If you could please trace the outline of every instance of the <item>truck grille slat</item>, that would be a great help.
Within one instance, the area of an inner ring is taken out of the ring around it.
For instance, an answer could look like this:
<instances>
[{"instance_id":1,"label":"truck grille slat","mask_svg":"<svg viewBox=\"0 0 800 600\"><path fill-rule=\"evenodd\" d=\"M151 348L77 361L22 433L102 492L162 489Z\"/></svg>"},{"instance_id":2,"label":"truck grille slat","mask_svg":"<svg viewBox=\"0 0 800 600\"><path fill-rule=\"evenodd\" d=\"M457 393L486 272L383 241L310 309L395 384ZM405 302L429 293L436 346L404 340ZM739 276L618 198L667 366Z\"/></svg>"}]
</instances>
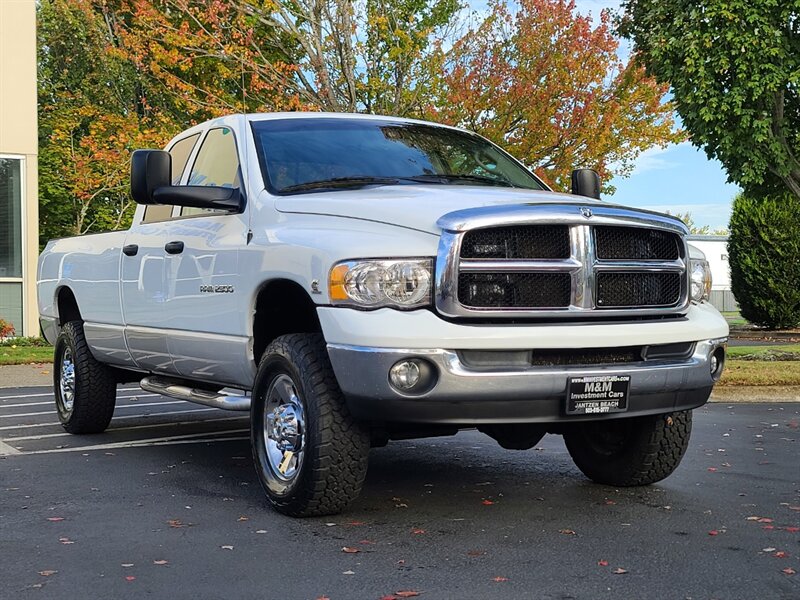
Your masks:
<instances>
[{"instance_id":1,"label":"truck grille slat","mask_svg":"<svg viewBox=\"0 0 800 600\"><path fill-rule=\"evenodd\" d=\"M479 308L494 307L510 307L523 309L552 308L568 307L570 303L570 288L571 277L568 273L463 273L459 275L458 298L463 305Z\"/></svg>"},{"instance_id":2,"label":"truck grille slat","mask_svg":"<svg viewBox=\"0 0 800 600\"><path fill-rule=\"evenodd\" d=\"M680 256L680 238L675 234L661 230L611 226L600 226L594 228L594 233L597 252L597 258L612 260L677 260Z\"/></svg>"},{"instance_id":3,"label":"truck grille slat","mask_svg":"<svg viewBox=\"0 0 800 600\"><path fill-rule=\"evenodd\" d=\"M491 211L479 211L472 228L468 211L452 221L454 229L443 231L437 263L437 306L444 315L464 317L592 317L672 314L683 310L689 303L688 259L684 228L673 220L612 207L558 206L498 209L497 225L493 225ZM545 217L541 223L534 222L539 214Z\"/></svg>"},{"instance_id":4,"label":"truck grille slat","mask_svg":"<svg viewBox=\"0 0 800 600\"><path fill-rule=\"evenodd\" d=\"M681 273L653 273L625 272L623 273L598 273L597 280L596 302L598 308L634 307L643 306L672 306L680 302L681 290Z\"/></svg>"},{"instance_id":5,"label":"truck grille slat","mask_svg":"<svg viewBox=\"0 0 800 600\"><path fill-rule=\"evenodd\" d=\"M519 226L472 230L466 233L461 248L461 259L555 259L570 257L569 232L568 226L554 225L533 226Z\"/></svg>"}]
</instances>

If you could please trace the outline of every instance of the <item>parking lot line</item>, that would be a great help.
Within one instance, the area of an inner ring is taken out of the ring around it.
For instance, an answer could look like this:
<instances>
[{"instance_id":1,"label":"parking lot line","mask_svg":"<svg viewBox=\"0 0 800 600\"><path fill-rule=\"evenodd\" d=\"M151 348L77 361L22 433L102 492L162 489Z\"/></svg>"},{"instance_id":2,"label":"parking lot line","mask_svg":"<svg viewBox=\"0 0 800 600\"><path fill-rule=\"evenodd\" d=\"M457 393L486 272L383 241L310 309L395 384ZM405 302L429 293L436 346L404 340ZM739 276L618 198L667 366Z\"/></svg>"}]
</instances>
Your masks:
<instances>
[{"instance_id":1,"label":"parking lot line","mask_svg":"<svg viewBox=\"0 0 800 600\"><path fill-rule=\"evenodd\" d=\"M246 416L236 416L227 418L203 420L182 421L131 426L127 427L111 428L107 429L104 433L108 434L125 431L130 431L142 429L151 429L161 427L181 426L186 425L224 422L249 418ZM72 436L73 434L64 432L59 433L35 435L16 437L3 438L3 442L29 441L60 437Z\"/></svg>"},{"instance_id":2,"label":"parking lot line","mask_svg":"<svg viewBox=\"0 0 800 600\"><path fill-rule=\"evenodd\" d=\"M194 409L178 411L171 411L150 413L143 415L131 415L117 416L113 417L114 420L157 417L193 413L215 411L221 410L216 408L200 408L198 409ZM57 422L53 423L24 424L5 426L0 426L0 431L18 429L23 429L39 427L54 426L60 425L60 423ZM52 415L54 413L39 413L42 414L48 414Z\"/></svg>"},{"instance_id":3,"label":"parking lot line","mask_svg":"<svg viewBox=\"0 0 800 600\"><path fill-rule=\"evenodd\" d=\"M26 403L22 403L4 404L0 405L0 410L4 408L11 407L25 407L30 406L49 405L54 403L54 397L49 400L45 401L39 401ZM161 394L139 394L141 395L125 396L118 396L116 400L120 400L136 398L157 397Z\"/></svg>"},{"instance_id":4,"label":"parking lot line","mask_svg":"<svg viewBox=\"0 0 800 600\"><path fill-rule=\"evenodd\" d=\"M5 456L21 454L21 451L18 450L0 440L0 456Z\"/></svg>"},{"instance_id":5,"label":"parking lot line","mask_svg":"<svg viewBox=\"0 0 800 600\"><path fill-rule=\"evenodd\" d=\"M175 401L158 402L152 403L134 404L120 405L116 407L120 409L124 408L141 407L162 406L176 404L190 404L189 402L182 400L173 400ZM25 417L43 415L51 415L53 411L49 411L45 412L23 413L14 414L0 415L0 418L4 418Z\"/></svg>"},{"instance_id":6,"label":"parking lot line","mask_svg":"<svg viewBox=\"0 0 800 600\"><path fill-rule=\"evenodd\" d=\"M230 438L207 437L248 432L248 429L231 429L212 433L206 432L195 434L189 434L177 436L170 436L140 440L74 447L27 451L20 451L13 448L15 456L22 456L74 452L82 452L152 446L191 443L213 442L250 439L248 435Z\"/></svg>"},{"instance_id":7,"label":"parking lot line","mask_svg":"<svg viewBox=\"0 0 800 600\"><path fill-rule=\"evenodd\" d=\"M15 395L7 395L9 396L0 395L0 401L4 401L10 399L30 398L35 397L41 397L54 396L52 391L48 393L27 394ZM138 387L132 388L126 388L118 389L117 392L121 392L138 391L142 389ZM38 386L41 387L46 387L44 386Z\"/></svg>"}]
</instances>

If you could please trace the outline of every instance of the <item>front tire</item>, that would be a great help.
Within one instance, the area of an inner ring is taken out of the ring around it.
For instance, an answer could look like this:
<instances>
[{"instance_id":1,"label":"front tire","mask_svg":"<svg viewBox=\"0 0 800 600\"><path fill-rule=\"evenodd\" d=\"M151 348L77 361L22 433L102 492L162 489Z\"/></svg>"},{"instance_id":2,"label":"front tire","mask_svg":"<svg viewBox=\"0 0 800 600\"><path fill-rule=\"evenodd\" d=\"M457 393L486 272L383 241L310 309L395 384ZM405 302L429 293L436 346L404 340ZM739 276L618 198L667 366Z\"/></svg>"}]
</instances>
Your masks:
<instances>
[{"instance_id":1,"label":"front tire","mask_svg":"<svg viewBox=\"0 0 800 600\"><path fill-rule=\"evenodd\" d=\"M78 321L70 321L63 325L55 344L54 353L54 392L59 420L66 431L73 434L86 434L103 432L108 426L114 413L116 398L116 379L112 370L107 366L97 361L91 353L85 339L82 322Z\"/></svg>"},{"instance_id":2,"label":"front tire","mask_svg":"<svg viewBox=\"0 0 800 600\"><path fill-rule=\"evenodd\" d=\"M260 362L253 392L251 408L251 438L256 471L270 503L277 511L290 516L301 517L335 514L341 511L358 496L366 473L370 439L368 429L350 415L330 364L324 340L320 334L292 334L279 337L268 346Z\"/></svg>"},{"instance_id":3,"label":"front tire","mask_svg":"<svg viewBox=\"0 0 800 600\"><path fill-rule=\"evenodd\" d=\"M568 450L578 468L589 478L597 483L621 487L640 486L648 485L665 479L677 468L688 446L692 425L692 411L682 411L667 414L574 424L573 429L564 433L564 439Z\"/></svg>"}]
</instances>

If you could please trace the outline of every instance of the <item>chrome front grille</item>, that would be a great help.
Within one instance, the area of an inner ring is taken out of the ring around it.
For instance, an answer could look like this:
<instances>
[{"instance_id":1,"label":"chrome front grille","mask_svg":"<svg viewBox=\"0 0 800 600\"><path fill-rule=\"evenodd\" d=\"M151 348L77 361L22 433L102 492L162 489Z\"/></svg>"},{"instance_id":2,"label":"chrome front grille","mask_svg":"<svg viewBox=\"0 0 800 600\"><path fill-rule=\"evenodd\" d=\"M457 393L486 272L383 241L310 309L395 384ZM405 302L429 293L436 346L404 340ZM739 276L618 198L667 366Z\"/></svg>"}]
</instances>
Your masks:
<instances>
[{"instance_id":1,"label":"chrome front grille","mask_svg":"<svg viewBox=\"0 0 800 600\"><path fill-rule=\"evenodd\" d=\"M689 292L685 225L670 217L611 207L566 204L472 209L445 216L439 223L444 228L437 260L437 309L444 315L454 317L534 317L648 315L676 313L687 308Z\"/></svg>"}]
</instances>

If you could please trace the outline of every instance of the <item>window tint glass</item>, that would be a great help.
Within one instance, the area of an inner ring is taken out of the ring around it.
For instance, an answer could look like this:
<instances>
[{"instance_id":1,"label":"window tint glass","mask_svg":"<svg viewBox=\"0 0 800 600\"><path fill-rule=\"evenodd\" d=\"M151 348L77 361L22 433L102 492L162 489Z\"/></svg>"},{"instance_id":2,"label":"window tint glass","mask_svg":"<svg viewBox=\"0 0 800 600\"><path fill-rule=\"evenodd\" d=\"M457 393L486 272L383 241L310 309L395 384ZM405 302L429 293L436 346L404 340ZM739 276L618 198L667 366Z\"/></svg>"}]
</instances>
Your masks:
<instances>
[{"instance_id":1,"label":"window tint glass","mask_svg":"<svg viewBox=\"0 0 800 600\"><path fill-rule=\"evenodd\" d=\"M172 185L179 185L181 177L195 144L200 135L198 133L178 141L173 145L169 151L172 157L171 178Z\"/></svg>"},{"instance_id":2,"label":"window tint glass","mask_svg":"<svg viewBox=\"0 0 800 600\"><path fill-rule=\"evenodd\" d=\"M170 219L173 207L172 205L146 205L144 213L142 223L150 223L168 220Z\"/></svg>"},{"instance_id":3,"label":"window tint glass","mask_svg":"<svg viewBox=\"0 0 800 600\"><path fill-rule=\"evenodd\" d=\"M346 178L374 178L397 179L397 184L500 185L540 190L545 188L534 176L502 150L477 135L454 129L429 124L376 119L320 118L263 120L252 124L259 159L265 178L276 192L301 192L313 188L314 184L332 181L338 185Z\"/></svg>"},{"instance_id":4,"label":"window tint glass","mask_svg":"<svg viewBox=\"0 0 800 600\"><path fill-rule=\"evenodd\" d=\"M192 185L232 187L238 187L238 175L239 165L234 136L231 129L225 127L210 130L203 142L189 176L188 185Z\"/></svg>"}]
</instances>

